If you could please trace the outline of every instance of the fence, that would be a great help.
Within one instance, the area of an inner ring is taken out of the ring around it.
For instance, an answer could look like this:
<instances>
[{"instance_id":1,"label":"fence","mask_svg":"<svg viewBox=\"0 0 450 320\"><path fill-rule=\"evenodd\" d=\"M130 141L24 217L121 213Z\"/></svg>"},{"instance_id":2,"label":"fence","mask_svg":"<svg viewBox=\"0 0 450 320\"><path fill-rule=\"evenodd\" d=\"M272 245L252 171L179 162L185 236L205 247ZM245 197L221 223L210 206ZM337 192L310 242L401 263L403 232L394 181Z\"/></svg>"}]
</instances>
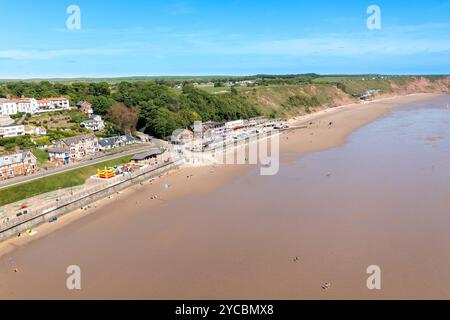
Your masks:
<instances>
[{"instance_id":1,"label":"fence","mask_svg":"<svg viewBox=\"0 0 450 320\"><path fill-rule=\"evenodd\" d=\"M26 230L42 223L46 222L52 218L60 216L81 207L89 204L101 198L106 197L146 179L178 167L185 161L181 158L177 158L163 164L141 169L132 173L126 173L108 182L98 186L92 187L59 199L55 204L40 207L39 209L29 211L20 217L11 219L0 226L0 241L4 240Z\"/></svg>"}]
</instances>

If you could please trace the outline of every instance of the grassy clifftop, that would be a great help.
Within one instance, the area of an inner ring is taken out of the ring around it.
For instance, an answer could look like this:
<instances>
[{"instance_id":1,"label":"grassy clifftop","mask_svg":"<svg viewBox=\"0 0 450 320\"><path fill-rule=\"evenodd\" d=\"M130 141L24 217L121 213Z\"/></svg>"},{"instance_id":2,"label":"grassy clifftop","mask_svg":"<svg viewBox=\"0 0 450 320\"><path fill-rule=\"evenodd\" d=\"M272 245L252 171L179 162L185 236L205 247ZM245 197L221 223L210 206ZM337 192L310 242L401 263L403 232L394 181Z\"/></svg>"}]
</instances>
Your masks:
<instances>
[{"instance_id":1,"label":"grassy clifftop","mask_svg":"<svg viewBox=\"0 0 450 320\"><path fill-rule=\"evenodd\" d=\"M295 75L259 75L236 78L217 77L195 78L156 78L152 80L141 80L125 81L121 79L99 82L59 82L55 81L27 82L23 81L0 83L0 98L30 97L41 98L65 96L73 103L82 100L90 102L93 106L95 113L105 117L118 130L123 132L137 130L162 138L167 138L176 129L189 127L195 121L227 121L264 115L272 117L288 117L312 112L358 101L361 96L368 100L384 96L426 92L449 92L450 77L442 76L385 76L379 75L325 76L314 74Z\"/></svg>"},{"instance_id":2,"label":"grassy clifftop","mask_svg":"<svg viewBox=\"0 0 450 320\"><path fill-rule=\"evenodd\" d=\"M276 85L260 86L253 88L240 89L240 95L244 96L249 102L257 107L263 114L271 116L279 116L283 117L308 113L323 109L356 102L360 100L359 96L371 90L376 90L380 92L372 96L368 99L374 99L396 95L402 95L416 93L446 93L450 92L450 77L364 77L348 76L346 77L323 77L317 78L308 83L293 85L288 84L284 85Z\"/></svg>"}]
</instances>

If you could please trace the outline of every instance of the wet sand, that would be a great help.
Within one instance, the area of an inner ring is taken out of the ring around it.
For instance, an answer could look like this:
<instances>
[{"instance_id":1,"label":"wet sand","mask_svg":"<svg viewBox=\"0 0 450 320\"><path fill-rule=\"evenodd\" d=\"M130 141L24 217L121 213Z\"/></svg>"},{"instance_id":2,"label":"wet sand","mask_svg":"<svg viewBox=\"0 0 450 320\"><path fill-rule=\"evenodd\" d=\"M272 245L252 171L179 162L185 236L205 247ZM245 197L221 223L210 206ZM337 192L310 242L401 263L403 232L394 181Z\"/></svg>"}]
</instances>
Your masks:
<instances>
[{"instance_id":1,"label":"wet sand","mask_svg":"<svg viewBox=\"0 0 450 320\"><path fill-rule=\"evenodd\" d=\"M349 134L363 127L377 119L389 111L406 104L423 101L442 96L438 94L413 94L407 96L386 98L375 101L362 104L353 104L325 110L290 121L290 124L295 126L308 126L308 128L288 135L288 139L284 140L282 146L283 151L288 152L304 153L315 152L339 146L345 143ZM333 126L328 126L331 121Z\"/></svg>"},{"instance_id":2,"label":"wet sand","mask_svg":"<svg viewBox=\"0 0 450 320\"><path fill-rule=\"evenodd\" d=\"M309 128L293 131L282 137L282 163L280 175L261 178L256 167L234 166L180 170L153 183L134 187L110 199L99 201L97 209L75 212L56 223L43 226L34 238L14 239L0 246L3 255L0 259L0 299L28 298L185 299L238 299L433 298L450 298L446 285L439 285L440 278L450 283L450 259L447 233L450 217L444 213L448 206L440 200L448 194L449 182L442 173L439 185L432 179L434 189L446 189L435 205L431 192L421 196L430 198L422 202L416 200L421 190L409 189L404 193L395 193L397 186L387 178L393 175L407 179L409 171L390 166L379 168L388 185L379 184L380 171L374 170L358 152L365 145L351 144L349 155L337 149L305 155L310 152L342 146L348 139L349 134L373 121L399 105L430 99L432 94L399 98L371 104L344 107L302 120ZM378 292L367 291L365 269L372 264L381 265L387 289ZM65 288L67 266L75 264L82 268L82 292L72 292ZM331 281L332 287L325 292L320 286ZM419 177L425 181L431 172L424 170ZM395 215L396 211L412 212L411 216ZM424 215L424 204L429 205L429 216ZM162 188L163 182L172 185L167 191ZM150 198L158 194L158 201ZM371 142L375 147L377 140Z\"/></svg>"}]
</instances>

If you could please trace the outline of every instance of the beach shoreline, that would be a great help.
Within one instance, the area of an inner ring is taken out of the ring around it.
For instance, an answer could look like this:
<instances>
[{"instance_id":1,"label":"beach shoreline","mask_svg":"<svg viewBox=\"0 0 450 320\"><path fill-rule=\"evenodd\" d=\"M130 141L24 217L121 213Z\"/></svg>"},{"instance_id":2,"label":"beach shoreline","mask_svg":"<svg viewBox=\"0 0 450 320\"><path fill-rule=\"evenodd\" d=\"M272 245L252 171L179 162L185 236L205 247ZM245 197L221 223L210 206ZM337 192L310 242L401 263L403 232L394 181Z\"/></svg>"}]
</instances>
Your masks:
<instances>
[{"instance_id":1,"label":"beach shoreline","mask_svg":"<svg viewBox=\"0 0 450 320\"><path fill-rule=\"evenodd\" d=\"M303 155L338 147L344 144L350 134L376 120L388 112L409 103L436 98L445 94L409 94L411 95L390 97L363 103L356 103L323 110L309 115L292 118L288 122L291 127L302 127L302 129L294 129L286 132L280 136L280 149L285 154L280 161L285 162L296 159ZM250 166L246 165L230 165L214 166L210 165L202 167L187 167L165 173L162 178L157 180L171 181L171 186L178 186L168 200L155 199L150 206L159 204L163 201L168 201L191 195L201 193L205 194L224 185L230 180L246 172ZM57 222L50 224L43 224L36 227L37 234L31 237L25 234L17 238L12 238L0 243L0 258L20 248L60 230L84 217L94 215L108 205L117 201L125 201L130 195L143 190L157 197L162 192L159 185L164 181L156 181L152 183L147 182L142 185L133 186L113 196L94 202L89 210L77 210L60 217ZM189 180L189 184L185 184L186 180Z\"/></svg>"}]
</instances>

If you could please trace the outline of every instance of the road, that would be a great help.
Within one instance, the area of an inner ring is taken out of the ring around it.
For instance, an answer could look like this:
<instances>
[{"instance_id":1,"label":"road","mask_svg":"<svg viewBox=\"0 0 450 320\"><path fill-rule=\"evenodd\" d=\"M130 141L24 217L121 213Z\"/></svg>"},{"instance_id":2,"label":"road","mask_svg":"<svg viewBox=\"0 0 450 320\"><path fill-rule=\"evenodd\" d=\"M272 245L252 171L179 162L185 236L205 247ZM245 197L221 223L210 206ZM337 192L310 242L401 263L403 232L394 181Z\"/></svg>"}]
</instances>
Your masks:
<instances>
[{"instance_id":1,"label":"road","mask_svg":"<svg viewBox=\"0 0 450 320\"><path fill-rule=\"evenodd\" d=\"M99 158L98 159L88 160L81 162L40 172L34 175L18 177L0 182L0 189L23 183L28 182L45 177L65 172L99 163L106 161L112 160L123 157L128 155L132 155L149 151L157 147L162 146L163 143L159 141L153 141L153 144L148 144L140 148L133 149Z\"/></svg>"}]
</instances>

